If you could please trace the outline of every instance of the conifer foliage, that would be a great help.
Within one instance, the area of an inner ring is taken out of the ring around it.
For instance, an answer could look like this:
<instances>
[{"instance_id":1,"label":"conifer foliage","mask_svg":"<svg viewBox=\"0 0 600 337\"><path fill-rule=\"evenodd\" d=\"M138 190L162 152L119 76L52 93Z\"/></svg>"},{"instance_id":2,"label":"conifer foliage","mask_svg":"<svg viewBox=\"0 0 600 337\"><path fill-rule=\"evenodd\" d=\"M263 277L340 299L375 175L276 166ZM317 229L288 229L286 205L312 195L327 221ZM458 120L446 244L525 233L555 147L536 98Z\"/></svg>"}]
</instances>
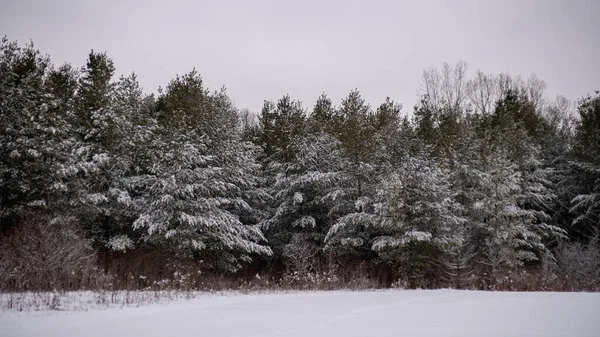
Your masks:
<instances>
[{"instance_id":1,"label":"conifer foliage","mask_svg":"<svg viewBox=\"0 0 600 337\"><path fill-rule=\"evenodd\" d=\"M285 286L290 279L331 287L375 281L369 285L388 286L512 289L528 275L526 289L554 282L561 288L597 289L599 272L594 262L600 237L600 94L582 98L573 112L565 98L550 103L543 96L544 83L534 76L525 81L507 74L494 75L478 72L469 80L465 63L424 71L422 97L410 115L389 97L373 108L356 89L337 103L323 92L310 111L289 95L265 103L260 113L238 110L225 89L209 91L196 69L175 78L156 96L145 94L135 74L115 78L116 66L107 53L91 51L81 69L67 64L56 66L32 45L21 46L4 38L0 46L0 290L74 289L99 287L102 280L115 287L161 287L188 282L186 286L201 287L206 274L231 277L268 274L268 285Z\"/></svg>"}]
</instances>

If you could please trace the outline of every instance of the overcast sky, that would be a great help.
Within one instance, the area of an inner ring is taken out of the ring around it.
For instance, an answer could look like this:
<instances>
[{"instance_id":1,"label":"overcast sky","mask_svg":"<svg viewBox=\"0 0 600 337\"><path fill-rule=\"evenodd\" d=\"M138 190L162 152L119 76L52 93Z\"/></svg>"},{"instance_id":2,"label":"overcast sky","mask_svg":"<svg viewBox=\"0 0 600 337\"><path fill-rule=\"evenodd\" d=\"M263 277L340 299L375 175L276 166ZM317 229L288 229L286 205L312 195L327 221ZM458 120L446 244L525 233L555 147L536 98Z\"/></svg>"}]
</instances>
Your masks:
<instances>
[{"instance_id":1,"label":"overcast sky","mask_svg":"<svg viewBox=\"0 0 600 337\"><path fill-rule=\"evenodd\" d=\"M422 72L426 68L464 60L468 65L471 73L478 69L492 73L507 72L525 77L535 73L548 84L547 95L552 97L560 93L573 100L600 88L600 0L399 1L255 0L170 1L2 0L0 4L0 34L24 43L31 39L42 52L49 54L55 64L67 62L77 66L84 65L89 50L106 51L115 63L118 75L135 71L146 92L155 92L159 86L164 86L177 74L183 74L196 67L212 90L225 85L238 107L259 111L264 100L275 100L287 93L303 101L304 106L310 108L321 93L326 92L336 103L352 89L358 88L371 105L379 105L387 95L404 105L404 111L413 109Z\"/></svg>"}]
</instances>

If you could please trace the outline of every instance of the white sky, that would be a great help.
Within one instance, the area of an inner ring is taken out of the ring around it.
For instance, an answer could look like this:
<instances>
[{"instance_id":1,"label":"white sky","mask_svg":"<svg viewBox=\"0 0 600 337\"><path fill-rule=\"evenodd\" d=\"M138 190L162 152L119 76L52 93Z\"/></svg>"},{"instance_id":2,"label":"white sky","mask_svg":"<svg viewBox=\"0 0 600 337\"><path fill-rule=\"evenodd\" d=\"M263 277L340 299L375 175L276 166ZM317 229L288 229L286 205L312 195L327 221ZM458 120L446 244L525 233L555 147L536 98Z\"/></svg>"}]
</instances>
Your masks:
<instances>
[{"instance_id":1,"label":"white sky","mask_svg":"<svg viewBox=\"0 0 600 337\"><path fill-rule=\"evenodd\" d=\"M68 62L76 66L83 65L90 50L107 51L117 67L117 76L135 71L146 92L154 92L178 74L183 74L195 67L202 75L208 87L217 89L224 85L238 107L259 111L264 100L275 100L287 93L303 101L304 107L311 108L320 93L325 92L337 103L354 88L358 88L370 104L377 105L388 95L404 105L404 111L412 111L422 71L427 68L464 60L472 73L478 69L492 73L506 72L527 77L533 72L548 83L548 97L562 94L573 100L600 88L600 0L399 1L257 0L170 1L2 0L0 4L0 34L24 43L31 39L42 52L49 54L55 64Z\"/></svg>"}]
</instances>

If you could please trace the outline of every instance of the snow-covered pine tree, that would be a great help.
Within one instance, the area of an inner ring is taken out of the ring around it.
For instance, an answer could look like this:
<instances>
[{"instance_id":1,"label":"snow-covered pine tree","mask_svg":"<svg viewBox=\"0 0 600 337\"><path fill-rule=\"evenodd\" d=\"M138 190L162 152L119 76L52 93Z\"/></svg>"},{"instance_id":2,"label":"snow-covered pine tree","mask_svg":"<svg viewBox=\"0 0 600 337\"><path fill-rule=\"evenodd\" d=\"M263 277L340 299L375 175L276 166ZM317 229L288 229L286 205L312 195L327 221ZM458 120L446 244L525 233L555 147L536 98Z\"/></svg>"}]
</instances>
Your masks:
<instances>
[{"instance_id":1,"label":"snow-covered pine tree","mask_svg":"<svg viewBox=\"0 0 600 337\"><path fill-rule=\"evenodd\" d=\"M478 262L487 267L485 272L493 282L502 268L513 266L520 263L516 253L519 245L515 242L518 234L512 226L519 221L520 211L517 205L517 194L519 190L519 175L515 166L506 159L497 155L486 162L486 169L481 177L481 185L484 195L473 204L473 211L469 219L474 230L476 241L476 251L479 255Z\"/></svg>"},{"instance_id":2,"label":"snow-covered pine tree","mask_svg":"<svg viewBox=\"0 0 600 337\"><path fill-rule=\"evenodd\" d=\"M56 180L55 173L64 153L64 139L69 135L68 112L67 108L72 90L69 86L72 79L70 69L66 66L53 70L48 57L44 56L30 44L24 47L19 47L16 42L10 42L4 37L0 43L0 117L2 124L0 135L0 230L27 219L21 217L22 213L31 211L36 213L49 215L56 210L58 196L54 185ZM64 88L63 93L57 90L59 83Z\"/></svg>"},{"instance_id":3,"label":"snow-covered pine tree","mask_svg":"<svg viewBox=\"0 0 600 337\"><path fill-rule=\"evenodd\" d=\"M395 144L390 141L388 131L396 131L394 123L400 108L389 99L379 108L377 113L373 114L370 107L365 101L357 90L353 90L341 103L334 116L335 126L334 131L336 136L340 141L344 150L343 155L347 163L343 170L344 174L335 188L329 191L323 198L331 203L328 214L335 222L325 237L326 248L340 260L345 257L355 261L364 258L373 258L373 252L370 246L374 236L373 225L375 220L373 204L375 199L377 186L383 176L382 172L386 167L387 161L394 150L390 151ZM385 125L390 121L392 125Z\"/></svg>"},{"instance_id":4,"label":"snow-covered pine tree","mask_svg":"<svg viewBox=\"0 0 600 337\"><path fill-rule=\"evenodd\" d=\"M231 127L226 123L233 123L236 112L227 96L222 92L211 94L204 90L199 77L195 80L179 82L172 86L174 92L167 91L158 105L168 110L159 112L158 125L149 124L143 136L135 141L141 142L141 151L134 162L141 167L132 175L122 179L125 191L122 198L130 207L135 215L133 226L145 244L164 247L178 257L203 262L205 268L233 271L241 267L241 263L250 260L253 255L270 255L272 250L264 245L265 239L259 228L252 224L256 211L252 206L265 195L258 190L259 179L257 158L259 150L256 146L242 141L237 127ZM200 104L196 110L189 112L180 109L188 107L194 99ZM192 120L190 116L212 116L207 120ZM208 137L217 131L221 133L219 137Z\"/></svg>"},{"instance_id":5,"label":"snow-covered pine tree","mask_svg":"<svg viewBox=\"0 0 600 337\"><path fill-rule=\"evenodd\" d=\"M403 120L401 116L402 105L395 102L387 96L384 102L380 104L371 118L371 122L374 130L374 138L371 143L373 147L372 149L375 153L376 159L373 161L381 166L392 166L401 161L411 151L412 144L410 139L412 131L408 123L408 119Z\"/></svg>"},{"instance_id":6,"label":"snow-covered pine tree","mask_svg":"<svg viewBox=\"0 0 600 337\"><path fill-rule=\"evenodd\" d=\"M375 204L378 200L376 192L381 177L377 174L375 165L363 163L355 165L349 163L343 172L337 185L321 198L331 204L327 215L335 221L325 236L326 248L336 254L364 255L372 252L371 246L373 239L379 234L376 225L381 220L375 212ZM355 177L359 176L360 180Z\"/></svg>"},{"instance_id":7,"label":"snow-covered pine tree","mask_svg":"<svg viewBox=\"0 0 600 337\"><path fill-rule=\"evenodd\" d=\"M122 127L118 126L125 120L111 107L115 86L111 80L114 72L113 61L104 53L97 53L91 50L86 65L81 70L74 105L72 129L75 130L65 142L66 150L68 154L61 162L57 172L57 186L63 193L63 201L70 215L76 217L87 234L94 239L96 247L103 253L105 270L109 268L109 241L115 230L120 227L120 221L113 216L114 207L109 201L111 188L122 170L116 150L123 140Z\"/></svg>"},{"instance_id":8,"label":"snow-covered pine tree","mask_svg":"<svg viewBox=\"0 0 600 337\"><path fill-rule=\"evenodd\" d=\"M384 234L373 241L373 248L383 256L394 259L400 257L402 273L407 277L411 286L425 285L424 275L435 269L435 260L439 260L442 254L460 248L464 241L464 233L462 229L465 219L461 217L462 211L460 205L453 198L451 187L447 179L448 173L433 161L425 158L411 157L406 160L390 177L384 180L386 184L380 189L381 203L377 208L377 212L381 218L380 227Z\"/></svg>"},{"instance_id":9,"label":"snow-covered pine tree","mask_svg":"<svg viewBox=\"0 0 600 337\"><path fill-rule=\"evenodd\" d=\"M244 225L237 214L242 211L251 208L244 198L244 188L252 184L251 177L246 176L240 167L218 166L220 160L215 156L209 154L210 141L206 138L187 135L179 133L164 136L149 172L129 178L129 189L137 194L129 196L139 215L133 224L133 229L143 231L143 240L148 243L162 245L171 250L179 257L202 259L207 267L228 270L236 270L242 261L248 261L252 254L270 255L271 250L260 243L266 241L258 227ZM223 156L243 155L243 153L223 153ZM230 175L233 170L240 170L242 174Z\"/></svg>"},{"instance_id":10,"label":"snow-covered pine tree","mask_svg":"<svg viewBox=\"0 0 600 337\"><path fill-rule=\"evenodd\" d=\"M584 239L591 240L600 237L600 167L591 163L574 163L570 164L574 169L576 175L583 181L588 182L586 189L580 189L579 194L572 198L570 212L576 216L572 223L572 226L578 226L581 235L588 236Z\"/></svg>"},{"instance_id":11,"label":"snow-covered pine tree","mask_svg":"<svg viewBox=\"0 0 600 337\"><path fill-rule=\"evenodd\" d=\"M482 226L480 214L480 202L486 198L485 187L488 176L483 170L484 165L480 157L480 149L483 140L476 138L475 127L479 117L467 115L461 120L460 136L455 139L453 150L443 162L449 173L448 179L451 186L452 196L460 205L461 215L465 220L462 225L457 228L456 236L460 243L448 250L442 260L446 270L446 280L449 285L459 288L471 286L475 280L474 274L475 268L476 247L477 233Z\"/></svg>"},{"instance_id":12,"label":"snow-covered pine tree","mask_svg":"<svg viewBox=\"0 0 600 337\"><path fill-rule=\"evenodd\" d=\"M578 111L581 119L576 124L574 149L575 161L571 163L572 173L571 182L576 183L573 189L576 195L572 198L570 212L576 217L573 221L571 230L576 229L578 236L584 236L584 242L600 238L600 91L596 91L596 95L586 97L579 102Z\"/></svg>"},{"instance_id":13,"label":"snow-covered pine tree","mask_svg":"<svg viewBox=\"0 0 600 337\"><path fill-rule=\"evenodd\" d=\"M550 177L554 174L554 169L550 167L546 167L541 157L541 152L540 148L532 143L525 143L524 155L519 159L518 169L520 172L520 190L517 197L517 201L522 213L521 218L522 231L521 236L525 246L528 246L531 251L534 255L529 256L536 261L540 256L550 254L546 244L552 240L565 237L566 232L561 228L551 223L552 218L551 213L556 204L556 195L554 191L555 187Z\"/></svg>"},{"instance_id":14,"label":"snow-covered pine tree","mask_svg":"<svg viewBox=\"0 0 600 337\"><path fill-rule=\"evenodd\" d=\"M3 38L0 44L0 143L0 233L2 242L0 264L3 276L0 287L4 289L37 290L53 290L82 285L82 280L94 276L95 256L90 243L78 228L78 223L65 203L65 195L59 172L63 163L71 157L69 139L73 131L71 122L77 74L68 64L57 68L51 65L48 57L44 56L30 44L22 47Z\"/></svg>"},{"instance_id":15,"label":"snow-covered pine tree","mask_svg":"<svg viewBox=\"0 0 600 337\"><path fill-rule=\"evenodd\" d=\"M135 234L131 226L133 222L139 215L132 206L127 184L129 178L145 172L150 167L153 159L150 154L153 149L152 144L153 134L157 129L157 124L152 115L151 106L152 97L145 96L134 73L127 77L122 76L115 84L109 109L113 112L112 132L120 141L112 146L111 151L112 158L110 171L112 176L107 194L107 206L111 211L110 215L114 224L110 229L106 239L106 244L109 249L115 251L122 251L135 247Z\"/></svg>"},{"instance_id":16,"label":"snow-covered pine tree","mask_svg":"<svg viewBox=\"0 0 600 337\"><path fill-rule=\"evenodd\" d=\"M333 135L335 126L333 122L335 114L335 108L330 98L324 93L317 99L317 100L309 117L307 121L307 128L309 132L314 133L325 132Z\"/></svg>"},{"instance_id":17,"label":"snow-covered pine tree","mask_svg":"<svg viewBox=\"0 0 600 337\"><path fill-rule=\"evenodd\" d=\"M310 134L293 139L288 150L295 154L294 158L288 162L274 162L270 164L269 171L277 173L271 192L273 196L274 207L272 215L261 224L269 238L271 245L275 250L276 254L282 253L283 247L291 241L294 233L304 233L315 245L322 246L324 236L331 226L331 218L327 215L332 201L326 197L329 191L334 190L347 175L343 172L347 165L343 157L340 143L330 135L320 132L316 134Z\"/></svg>"},{"instance_id":18,"label":"snow-covered pine tree","mask_svg":"<svg viewBox=\"0 0 600 337\"><path fill-rule=\"evenodd\" d=\"M548 252L543 240L550 235L562 235L562 230L545 222L549 218L543 209L544 205L552 196L551 192L544 187L545 180L543 172L525 173L520 171L518 166L500 155L492 157L488 158L486 170L481 179L484 196L475 202L474 210L468 218L474 228L478 261L483 265L487 266L488 281L495 282L500 272L522 265L526 261L536 261L540 253Z\"/></svg>"},{"instance_id":19,"label":"snow-covered pine tree","mask_svg":"<svg viewBox=\"0 0 600 337\"><path fill-rule=\"evenodd\" d=\"M275 103L270 101L265 101L259 118L259 122L261 131L257 137L256 141L263 149L267 157L271 160L275 160L283 162L291 160L294 154L287 150L291 140L302 134L304 130L306 114L300 101L292 99L289 95L285 95Z\"/></svg>"},{"instance_id":20,"label":"snow-covered pine tree","mask_svg":"<svg viewBox=\"0 0 600 337\"><path fill-rule=\"evenodd\" d=\"M376 196L369 203L357 202L357 211L341 217L331 229L326 238L329 246L340 244L359 246L366 244L382 258L400 269L401 276L414 287L424 285L424 274L434 268L433 264L442 252L452 249L462 244L457 228L465 222L460 215L460 206L453 200L449 183L446 177L446 172L429 159L409 157L394 172L382 179Z\"/></svg>"}]
</instances>

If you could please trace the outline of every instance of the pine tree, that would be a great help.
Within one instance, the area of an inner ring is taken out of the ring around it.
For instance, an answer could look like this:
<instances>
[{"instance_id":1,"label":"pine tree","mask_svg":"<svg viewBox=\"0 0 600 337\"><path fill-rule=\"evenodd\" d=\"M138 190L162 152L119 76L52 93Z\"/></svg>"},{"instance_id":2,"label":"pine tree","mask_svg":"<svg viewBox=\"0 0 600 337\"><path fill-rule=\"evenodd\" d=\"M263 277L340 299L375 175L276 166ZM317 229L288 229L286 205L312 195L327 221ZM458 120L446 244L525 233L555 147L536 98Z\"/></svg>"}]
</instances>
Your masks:
<instances>
[{"instance_id":1,"label":"pine tree","mask_svg":"<svg viewBox=\"0 0 600 337\"><path fill-rule=\"evenodd\" d=\"M344 147L346 155L352 162L356 164L369 162L373 153L369 149L375 130L370 122L372 115L371 107L365 101L358 90L352 90L347 97L343 99L335 115L335 135L340 141Z\"/></svg>"},{"instance_id":2,"label":"pine tree","mask_svg":"<svg viewBox=\"0 0 600 337\"><path fill-rule=\"evenodd\" d=\"M254 206L263 202L266 196L260 189L259 165L256 161L260 150L250 143L242 141L237 125L238 115L224 91L212 93L196 86L183 90L184 84L176 81L164 95L157 106L167 110L158 112L159 119L155 122L147 122L134 139L133 150L140 149L129 154L135 166L130 175L121 178L123 188L117 200L128 207L134 218L131 229L140 236L140 245L160 246L173 253L175 257L204 262L204 268L233 271L256 255L271 255L271 250L263 245L265 238L256 224L261 218ZM202 102L202 110L188 112L186 104L191 101ZM201 121L193 120L190 116L195 114L199 118L212 116ZM199 79L199 75L187 80Z\"/></svg>"},{"instance_id":3,"label":"pine tree","mask_svg":"<svg viewBox=\"0 0 600 337\"><path fill-rule=\"evenodd\" d=\"M460 205L453 198L451 188L447 178L447 173L433 162L422 158L408 158L386 181L380 192L382 202L377 206L377 212L381 218L380 226L384 234L377 238L373 244L373 249L380 252L406 247L420 248L418 243L426 243L441 252L450 250L462 244L463 240L460 229L465 221L461 216ZM429 253L435 254L435 251Z\"/></svg>"},{"instance_id":4,"label":"pine tree","mask_svg":"<svg viewBox=\"0 0 600 337\"><path fill-rule=\"evenodd\" d=\"M324 133L319 133L293 139L289 147L295 155L293 160L289 162L272 162L269 168L276 176L271 192L273 196L274 209L271 216L262 225L269 238L270 244L279 255L284 246L291 242L294 233L304 233L306 238L318 246L322 246L324 236L331 226L331 218L328 211L334 201L328 198L328 192L337 188L343 179L348 179L344 171L347 166L342 153L341 144L331 136Z\"/></svg>"},{"instance_id":5,"label":"pine tree","mask_svg":"<svg viewBox=\"0 0 600 337\"><path fill-rule=\"evenodd\" d=\"M51 68L50 59L43 55L30 44L23 48L3 37L0 44L0 117L3 122L0 138L0 230L14 225L26 219L23 214L31 211L48 214L49 206L57 200L54 189L55 171L63 153L62 139L68 134L68 112L60 109L61 101L52 91L52 80L58 72Z\"/></svg>"},{"instance_id":6,"label":"pine tree","mask_svg":"<svg viewBox=\"0 0 600 337\"><path fill-rule=\"evenodd\" d=\"M332 102L324 92L317 100L315 104L307 122L308 128L311 132L315 133L326 132L334 135L334 125L333 121L335 114L335 108Z\"/></svg>"},{"instance_id":7,"label":"pine tree","mask_svg":"<svg viewBox=\"0 0 600 337\"><path fill-rule=\"evenodd\" d=\"M540 147L531 144L527 144L525 154L519 162L518 169L520 172L520 192L518 196L517 202L523 213L522 218L522 223L530 232L522 235L536 255L536 259L543 254L550 254L546 244L550 240L555 240L559 238L565 238L565 231L552 223L552 213L556 205L555 184L550 180L555 171L553 168L545 166L541 156L541 152Z\"/></svg>"},{"instance_id":8,"label":"pine tree","mask_svg":"<svg viewBox=\"0 0 600 337\"><path fill-rule=\"evenodd\" d=\"M419 103L419 104L414 107L413 119L413 123L415 126L416 135L420 141L419 148L419 152L432 152L437 147L437 143L439 139L439 132L438 128L439 120L439 113L435 107L430 102L428 97L423 97Z\"/></svg>"},{"instance_id":9,"label":"pine tree","mask_svg":"<svg viewBox=\"0 0 600 337\"><path fill-rule=\"evenodd\" d=\"M389 165L388 161L398 155L399 149L393 135L398 131L396 121L401 108L388 99L380 106L376 113L372 112L371 108L357 90L353 90L342 102L334 117L335 124L334 133L341 143L346 164L338 184L323 197L331 203L329 208L328 215L334 222L325 239L327 250L335 256L339 261L354 261L364 259L373 259L375 255L371 248L372 241L377 234L373 226L377 219L374 213L374 203L376 199L376 191L379 183Z\"/></svg>"},{"instance_id":10,"label":"pine tree","mask_svg":"<svg viewBox=\"0 0 600 337\"><path fill-rule=\"evenodd\" d=\"M549 252L545 242L548 238L553 239L563 237L565 231L547 222L550 218L546 211L553 201L554 195L548 187L547 173L544 169L537 167L538 163L533 157L527 160L528 170L520 170L517 165L500 156L488 159L487 168L482 177L482 184L484 196L474 204L476 210L470 218L479 243L478 252L482 254L483 258L480 262L488 267L493 282L499 271L520 266L527 261L537 261L539 257Z\"/></svg>"},{"instance_id":11,"label":"pine tree","mask_svg":"<svg viewBox=\"0 0 600 337\"><path fill-rule=\"evenodd\" d=\"M290 161L294 154L287 150L292 140L303 132L306 116L301 104L299 101L292 100L290 96L286 95L276 103L265 101L259 120L261 132L257 140L259 144L263 149L267 157L273 157L272 159L283 161Z\"/></svg>"},{"instance_id":12,"label":"pine tree","mask_svg":"<svg viewBox=\"0 0 600 337\"><path fill-rule=\"evenodd\" d=\"M126 77L122 77L114 84L114 90L109 109L113 112L113 132L121 141L111 148L111 160L109 189L106 194L106 208L110 210L110 216L113 224L106 234L106 246L113 251L123 251L127 249L134 248L137 235L132 229L132 223L139 214L132 208L131 199L128 193L127 181L132 177L145 173L151 166L153 159L151 153L152 147L153 133L158 129L156 121L152 116L147 97L143 93L135 74Z\"/></svg>"},{"instance_id":13,"label":"pine tree","mask_svg":"<svg viewBox=\"0 0 600 337\"><path fill-rule=\"evenodd\" d=\"M410 148L410 142L408 133L411 130L404 127L401 115L402 106L394 102L390 97L386 97L385 101L379 106L373 115L371 121L375 133L372 143L375 147L379 163L384 165L388 163L392 165L399 162L404 156L408 155Z\"/></svg>"},{"instance_id":14,"label":"pine tree","mask_svg":"<svg viewBox=\"0 0 600 337\"><path fill-rule=\"evenodd\" d=\"M234 270L240 267L240 262L249 260L251 254L270 254L270 249L258 243L265 240L259 229L253 226L246 226L241 222L238 213L251 208L244 197L244 189L253 184L250 177L243 174L231 174L237 170L241 170L239 166L230 167L218 164L232 156L243 155L243 152L222 154L227 158L221 158L208 154L210 144L206 138L171 134L161 140L153 159L153 164L148 173L131 177L128 184L131 191L138 191L138 195L128 196L139 214L133 225L134 230L143 230L143 240L148 243L162 245L174 251L176 255L188 258L203 258L208 267L229 270ZM244 157L233 161L242 162Z\"/></svg>"},{"instance_id":15,"label":"pine tree","mask_svg":"<svg viewBox=\"0 0 600 337\"><path fill-rule=\"evenodd\" d=\"M376 196L367 204L364 199L356 204L357 212L347 214L339 219L327 235L328 246L347 245L358 247L367 244L384 259L400 268L402 276L406 277L412 287L423 285L425 274L433 267L432 263L445 251L449 250L461 243L457 228L464 222L459 213L459 206L452 198L450 187L445 172L431 161L418 158L408 158L394 172L382 180Z\"/></svg>"},{"instance_id":16,"label":"pine tree","mask_svg":"<svg viewBox=\"0 0 600 337\"><path fill-rule=\"evenodd\" d=\"M580 119L576 124L574 148L574 152L578 159L588 162L596 164L600 163L600 105L600 91L596 91L596 95L586 97L579 102L578 111Z\"/></svg>"},{"instance_id":17,"label":"pine tree","mask_svg":"<svg viewBox=\"0 0 600 337\"><path fill-rule=\"evenodd\" d=\"M575 196L572 198L570 212L576 216L572 224L577 228L580 237L582 233L586 240L590 240L600 236L600 114L600 92L596 92L596 97L589 96L580 101L578 109L580 120L576 126L574 148L574 154L577 161L571 163L573 175L577 187L574 192Z\"/></svg>"},{"instance_id":18,"label":"pine tree","mask_svg":"<svg viewBox=\"0 0 600 337\"><path fill-rule=\"evenodd\" d=\"M109 201L109 193L119 171L116 150L123 140L119 125L121 120L111 107L114 91L114 85L112 78L115 69L112 60L104 53L97 53L91 50L86 65L81 70L75 102L75 118L73 127L77 132L67 139L67 147L70 154L61 164L58 170L60 185L65 193L65 202L70 208L69 215L77 218L87 234L93 238L96 246L103 254L105 271L108 271L110 250L107 245L114 229L120 225L112 215L112 207Z\"/></svg>"}]
</instances>

